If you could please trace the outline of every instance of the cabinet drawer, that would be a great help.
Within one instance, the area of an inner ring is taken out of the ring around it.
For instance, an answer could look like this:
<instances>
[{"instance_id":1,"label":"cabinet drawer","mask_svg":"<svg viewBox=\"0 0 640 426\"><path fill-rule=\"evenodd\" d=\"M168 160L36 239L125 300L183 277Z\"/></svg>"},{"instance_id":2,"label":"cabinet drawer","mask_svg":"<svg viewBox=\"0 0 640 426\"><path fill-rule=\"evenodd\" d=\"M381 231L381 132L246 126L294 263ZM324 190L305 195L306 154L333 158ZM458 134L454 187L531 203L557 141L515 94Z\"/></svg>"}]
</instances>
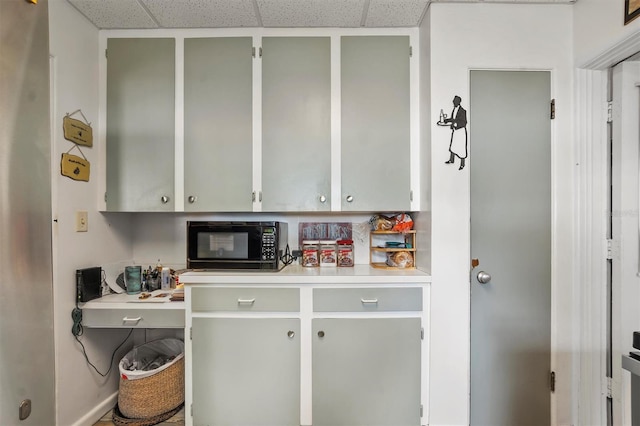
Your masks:
<instances>
[{"instance_id":1,"label":"cabinet drawer","mask_svg":"<svg viewBox=\"0 0 640 426\"><path fill-rule=\"evenodd\" d=\"M361 288L339 289L330 288L328 289L314 289L313 294L313 310L316 312L360 312L383 311L422 311L422 288Z\"/></svg>"},{"instance_id":2,"label":"cabinet drawer","mask_svg":"<svg viewBox=\"0 0 640 426\"><path fill-rule=\"evenodd\" d=\"M193 312L214 311L267 312L265 311L288 312L299 312L300 308L300 304L299 289L295 288L260 288L251 287L247 288L193 288L192 292L192 300L191 304Z\"/></svg>"},{"instance_id":3,"label":"cabinet drawer","mask_svg":"<svg viewBox=\"0 0 640 426\"><path fill-rule=\"evenodd\" d=\"M184 328L185 324L185 313L184 308L179 308L175 309L83 309L83 315L82 324L86 327L121 328Z\"/></svg>"}]
</instances>

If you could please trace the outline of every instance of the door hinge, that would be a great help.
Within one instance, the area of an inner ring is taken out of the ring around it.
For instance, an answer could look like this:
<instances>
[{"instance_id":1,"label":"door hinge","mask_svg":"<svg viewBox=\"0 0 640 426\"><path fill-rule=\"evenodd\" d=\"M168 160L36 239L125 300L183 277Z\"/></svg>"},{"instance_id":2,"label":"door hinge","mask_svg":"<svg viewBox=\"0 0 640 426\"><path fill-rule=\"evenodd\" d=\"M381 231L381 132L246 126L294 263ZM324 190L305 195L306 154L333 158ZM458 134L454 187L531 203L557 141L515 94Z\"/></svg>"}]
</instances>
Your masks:
<instances>
[{"instance_id":1,"label":"door hinge","mask_svg":"<svg viewBox=\"0 0 640 426\"><path fill-rule=\"evenodd\" d=\"M612 103L613 102L609 101L607 103L607 123L611 123L613 121L612 116L613 112L612 111Z\"/></svg>"},{"instance_id":2,"label":"door hinge","mask_svg":"<svg viewBox=\"0 0 640 426\"><path fill-rule=\"evenodd\" d=\"M612 399L612 377L606 377L606 398L611 399Z\"/></svg>"},{"instance_id":3,"label":"door hinge","mask_svg":"<svg viewBox=\"0 0 640 426\"><path fill-rule=\"evenodd\" d=\"M556 373L553 371L551 371L550 374L550 381L549 379L550 385L550 389L552 393L555 392L556 382Z\"/></svg>"},{"instance_id":4,"label":"door hinge","mask_svg":"<svg viewBox=\"0 0 640 426\"><path fill-rule=\"evenodd\" d=\"M555 119L555 115L556 110L555 105L555 99L552 99L550 105L550 119Z\"/></svg>"},{"instance_id":5,"label":"door hinge","mask_svg":"<svg viewBox=\"0 0 640 426\"><path fill-rule=\"evenodd\" d=\"M421 340L424 340L424 328L421 328Z\"/></svg>"},{"instance_id":6,"label":"door hinge","mask_svg":"<svg viewBox=\"0 0 640 426\"><path fill-rule=\"evenodd\" d=\"M614 257L614 243L612 239L607 239L605 243L606 243L606 260L612 260Z\"/></svg>"}]
</instances>

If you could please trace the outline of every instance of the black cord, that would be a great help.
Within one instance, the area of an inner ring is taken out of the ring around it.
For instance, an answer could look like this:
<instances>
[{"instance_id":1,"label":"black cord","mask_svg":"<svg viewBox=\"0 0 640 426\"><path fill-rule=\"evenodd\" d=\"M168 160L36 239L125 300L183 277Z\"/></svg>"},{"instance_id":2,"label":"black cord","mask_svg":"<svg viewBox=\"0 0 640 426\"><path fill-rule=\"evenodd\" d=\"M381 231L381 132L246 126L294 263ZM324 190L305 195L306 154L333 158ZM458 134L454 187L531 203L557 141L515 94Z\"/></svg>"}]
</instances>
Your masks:
<instances>
[{"instance_id":1,"label":"black cord","mask_svg":"<svg viewBox=\"0 0 640 426\"><path fill-rule=\"evenodd\" d=\"M83 354L86 361L100 376L105 377L109 374L113 367L113 363L115 356L117 352L124 344L129 338L133 331L132 327L124 340L120 343L112 353L109 368L105 374L101 373L93 363L89 359L87 354L86 349L82 342L79 338L83 333L83 327L81 323L82 319L82 310L78 306L76 301L76 307L72 311L71 315L73 320L72 333L79 344L82 348Z\"/></svg>"},{"instance_id":2,"label":"black cord","mask_svg":"<svg viewBox=\"0 0 640 426\"><path fill-rule=\"evenodd\" d=\"M86 352L86 350L83 344L79 339L77 335L75 337L76 341L81 345L86 362L100 375L103 377L105 377L109 374L113 367L113 363L115 356L117 352L124 344L129 338L133 332L133 328L131 328L127 336L118 346L113 352L111 357L110 364L109 368L105 374L101 373L93 363L91 363Z\"/></svg>"},{"instance_id":3,"label":"black cord","mask_svg":"<svg viewBox=\"0 0 640 426\"><path fill-rule=\"evenodd\" d=\"M285 265L289 265L294 262L298 258L290 253L290 249L288 243L287 245L284 253L280 258L284 264Z\"/></svg>"}]
</instances>

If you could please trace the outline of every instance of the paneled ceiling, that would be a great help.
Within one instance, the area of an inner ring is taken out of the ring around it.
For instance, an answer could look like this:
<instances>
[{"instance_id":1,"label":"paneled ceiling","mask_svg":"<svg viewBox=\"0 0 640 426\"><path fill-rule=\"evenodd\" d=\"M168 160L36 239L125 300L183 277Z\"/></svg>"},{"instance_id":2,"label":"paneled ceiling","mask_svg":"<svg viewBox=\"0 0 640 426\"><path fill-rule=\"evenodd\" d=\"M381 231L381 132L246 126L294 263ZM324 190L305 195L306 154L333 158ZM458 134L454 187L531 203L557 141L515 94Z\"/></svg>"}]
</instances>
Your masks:
<instances>
[{"instance_id":1,"label":"paneled ceiling","mask_svg":"<svg viewBox=\"0 0 640 426\"><path fill-rule=\"evenodd\" d=\"M344 28L365 27L414 27L419 25L430 3L454 3L573 4L578 0L66 0L72 5L99 29L195 28L286 27L340 27Z\"/></svg>"}]
</instances>

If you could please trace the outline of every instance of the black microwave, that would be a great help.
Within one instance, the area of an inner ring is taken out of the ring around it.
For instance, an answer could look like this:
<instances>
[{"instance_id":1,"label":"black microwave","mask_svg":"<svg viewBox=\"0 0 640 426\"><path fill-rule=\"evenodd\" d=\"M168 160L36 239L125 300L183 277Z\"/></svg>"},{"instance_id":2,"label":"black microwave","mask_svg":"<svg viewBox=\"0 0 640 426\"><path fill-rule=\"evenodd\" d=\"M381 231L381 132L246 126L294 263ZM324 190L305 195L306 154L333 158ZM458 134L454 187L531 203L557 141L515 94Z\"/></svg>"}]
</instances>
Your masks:
<instances>
[{"instance_id":1,"label":"black microwave","mask_svg":"<svg viewBox=\"0 0 640 426\"><path fill-rule=\"evenodd\" d=\"M281 259L285 251L288 242L287 227L286 223L274 221L268 222L247 222L187 221L187 269L229 269L278 271L284 267L284 263Z\"/></svg>"}]
</instances>

